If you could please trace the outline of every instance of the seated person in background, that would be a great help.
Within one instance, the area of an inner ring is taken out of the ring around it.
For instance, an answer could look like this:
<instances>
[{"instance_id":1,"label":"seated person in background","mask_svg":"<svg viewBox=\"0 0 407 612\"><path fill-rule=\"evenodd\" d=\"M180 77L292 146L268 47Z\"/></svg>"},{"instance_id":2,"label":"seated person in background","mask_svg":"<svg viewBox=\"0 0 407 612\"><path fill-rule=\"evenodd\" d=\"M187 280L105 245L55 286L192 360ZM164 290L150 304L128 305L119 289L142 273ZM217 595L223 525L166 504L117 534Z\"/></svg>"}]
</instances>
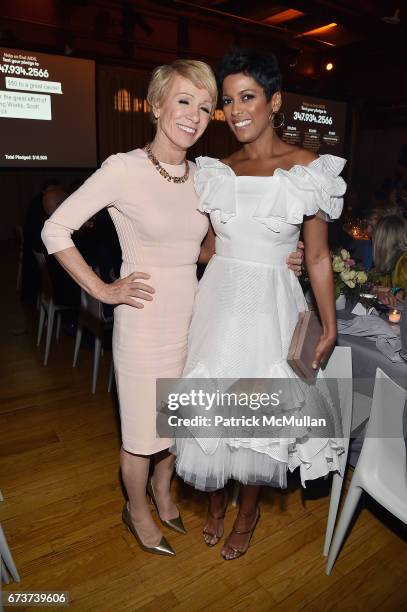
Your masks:
<instances>
[{"instance_id":1,"label":"seated person in background","mask_svg":"<svg viewBox=\"0 0 407 612\"><path fill-rule=\"evenodd\" d=\"M42 252L46 255L50 274L52 279L55 292L55 298L57 303L74 307L79 307L80 293L78 286L60 265L53 256L49 256L41 239L41 227L37 236L33 247L35 251ZM49 218L66 198L68 194L61 186L53 186L44 191L42 199L42 208L45 215L45 219Z\"/></svg>"},{"instance_id":2,"label":"seated person in background","mask_svg":"<svg viewBox=\"0 0 407 612\"><path fill-rule=\"evenodd\" d=\"M33 250L46 253L45 248L41 239L41 233L43 225L46 221L66 198L67 194L57 180L45 182L43 191L33 199L29 207L24 224L24 237L30 252Z\"/></svg>"},{"instance_id":3,"label":"seated person in background","mask_svg":"<svg viewBox=\"0 0 407 612\"><path fill-rule=\"evenodd\" d=\"M57 185L53 185L48 188L43 192L42 201L42 207L45 214L47 218L51 216L59 206L66 198L68 194L66 192L61 186Z\"/></svg>"},{"instance_id":4,"label":"seated person in background","mask_svg":"<svg viewBox=\"0 0 407 612\"><path fill-rule=\"evenodd\" d=\"M32 252L33 250L45 253L44 246L41 240L40 234L45 221L61 202L65 199L66 195L60 184L59 179L48 179L44 182L42 191L35 196L31 201L28 207L23 227L24 241L23 266L22 290L21 295L23 300L35 299L37 295L39 286L39 277L37 265Z\"/></svg>"},{"instance_id":5,"label":"seated person in background","mask_svg":"<svg viewBox=\"0 0 407 612\"><path fill-rule=\"evenodd\" d=\"M368 210L366 220L367 225L366 229L369 239L364 245L363 252L363 265L365 270L369 270L374 266L372 237L379 220L385 216L390 215L400 215L400 210L398 206L392 203L388 203Z\"/></svg>"},{"instance_id":6,"label":"seated person in background","mask_svg":"<svg viewBox=\"0 0 407 612\"><path fill-rule=\"evenodd\" d=\"M120 277L120 271L122 260L122 254L116 230L107 209L103 209L87 221L78 231L74 232L73 237L74 243L89 266L96 270L104 282L109 283ZM78 178L73 181L70 186L70 193L74 192L83 184L83 179Z\"/></svg>"},{"instance_id":7,"label":"seated person in background","mask_svg":"<svg viewBox=\"0 0 407 612\"><path fill-rule=\"evenodd\" d=\"M43 225L47 219L51 216L68 195L58 180L51 180L44 184L44 188L40 197L33 201L34 205L30 207L24 227L25 243L25 248L27 251L27 257L31 256L34 262L35 270L37 270L37 264L32 253L33 250L45 254L47 258L49 272L52 280L55 292L55 299L57 303L76 307L79 303L79 298L80 294L77 285L59 264L53 256L49 256L41 239L41 233Z\"/></svg>"},{"instance_id":8,"label":"seated person in background","mask_svg":"<svg viewBox=\"0 0 407 612\"><path fill-rule=\"evenodd\" d=\"M120 245L114 225L107 210L100 211L72 236L76 246L87 263L94 269L98 269L98 272L103 281L109 283L120 276L120 270L122 259L122 255Z\"/></svg>"},{"instance_id":9,"label":"seated person in background","mask_svg":"<svg viewBox=\"0 0 407 612\"><path fill-rule=\"evenodd\" d=\"M398 215L387 215L380 219L376 226L373 236L373 255L376 271L383 275L382 281L385 286L392 288L392 290L387 296L380 296L380 300L391 305L395 305L404 299L407 294L407 220Z\"/></svg>"}]
</instances>

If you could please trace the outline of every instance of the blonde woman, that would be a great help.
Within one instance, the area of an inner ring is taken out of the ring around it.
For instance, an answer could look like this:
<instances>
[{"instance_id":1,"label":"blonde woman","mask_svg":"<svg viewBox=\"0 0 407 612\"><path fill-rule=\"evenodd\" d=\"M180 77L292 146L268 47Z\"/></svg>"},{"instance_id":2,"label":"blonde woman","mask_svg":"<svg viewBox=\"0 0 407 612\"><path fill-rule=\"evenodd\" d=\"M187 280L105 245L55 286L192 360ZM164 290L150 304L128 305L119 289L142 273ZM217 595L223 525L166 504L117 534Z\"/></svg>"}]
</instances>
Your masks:
<instances>
[{"instance_id":1,"label":"blonde woman","mask_svg":"<svg viewBox=\"0 0 407 612\"><path fill-rule=\"evenodd\" d=\"M395 305L398 300L402 301L407 293L407 220L399 215L387 215L379 220L374 231L373 238L373 257L376 271L385 275L385 279L386 285L391 287L396 296L381 297L381 301Z\"/></svg>"},{"instance_id":2,"label":"blonde woman","mask_svg":"<svg viewBox=\"0 0 407 612\"><path fill-rule=\"evenodd\" d=\"M79 190L71 195L44 226L42 237L48 249L81 287L104 303L116 305L113 340L113 352L120 407L122 435L121 470L129 501L123 508L123 519L144 551L166 555L175 555L174 551L153 520L146 498L146 487L154 500L162 523L175 531L186 533L179 512L170 495L170 484L174 466L174 456L167 452L172 440L156 437L156 423L155 384L158 377L177 377L181 375L186 357L188 332L197 285L196 262L206 263L214 252L213 233L208 233L208 216L199 211L193 180L196 165L186 161L186 153L206 129L216 104L217 94L216 82L209 66L202 62L191 60L177 60L170 65L163 65L154 70L148 91L148 100L156 130L155 139L145 148L110 156ZM111 284L105 284L87 265L71 240L71 234L103 207L108 207L120 240L123 260L120 279ZM155 464L152 479L148 482L150 460ZM290 261L295 270L297 260L294 254Z\"/></svg>"},{"instance_id":3,"label":"blonde woman","mask_svg":"<svg viewBox=\"0 0 407 612\"><path fill-rule=\"evenodd\" d=\"M113 344L114 361L120 406L122 433L121 470L129 501L123 511L123 518L144 550L172 556L173 550L153 520L146 499L146 488L151 456L155 462L150 492L155 496L162 522L178 531L185 532L179 513L170 496L170 482L173 471L173 456L168 453L170 440L157 438L155 426L155 378L179 376L185 360L187 335L196 288L196 263L200 254L200 246L208 230L208 219L198 211L193 182L194 165L185 160L186 152L201 136L208 124L217 99L216 83L210 67L200 61L178 60L171 65L161 66L154 71L148 92L148 98L157 128L153 142L145 148L111 156L56 212L45 224L42 235L46 247L81 287L104 303L116 305ZM105 284L87 265L71 240L71 234L103 207L108 207L120 240L123 260L120 279L111 284Z\"/></svg>"}]
</instances>

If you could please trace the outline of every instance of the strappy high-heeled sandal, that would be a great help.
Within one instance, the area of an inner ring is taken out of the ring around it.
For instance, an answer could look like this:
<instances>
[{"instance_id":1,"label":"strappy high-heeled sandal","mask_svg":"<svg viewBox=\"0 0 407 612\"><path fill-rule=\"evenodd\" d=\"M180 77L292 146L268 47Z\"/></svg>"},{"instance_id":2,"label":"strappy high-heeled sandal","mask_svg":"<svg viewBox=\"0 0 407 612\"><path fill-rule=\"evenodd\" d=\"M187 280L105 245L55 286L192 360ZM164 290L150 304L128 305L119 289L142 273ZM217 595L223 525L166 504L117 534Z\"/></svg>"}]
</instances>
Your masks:
<instances>
[{"instance_id":1,"label":"strappy high-heeled sandal","mask_svg":"<svg viewBox=\"0 0 407 612\"><path fill-rule=\"evenodd\" d=\"M209 500L207 513L212 519L216 521L220 520L224 520L228 503L228 499L227 492L224 488L223 490L214 492L209 494ZM223 512L216 516L210 509L211 497L220 493L223 492L224 500L224 505ZM212 547L216 545L219 542L223 535L223 528L221 535L218 535L218 531L216 529L215 534L207 529L203 529L204 541L207 546ZM215 541L210 542L205 539L205 535L210 536L213 540L215 537Z\"/></svg>"},{"instance_id":2,"label":"strappy high-heeled sandal","mask_svg":"<svg viewBox=\"0 0 407 612\"><path fill-rule=\"evenodd\" d=\"M233 560L238 558L244 555L247 551L249 547L250 543L252 537L258 522L260 518L260 509L257 505L256 512L256 517L252 527L250 529L242 531L237 529L233 525L231 533L225 541L225 545L234 552L232 557L226 557L221 552L221 556L226 560ZM247 544L246 548L242 549L227 542L233 532L240 535L250 534ZM239 516L251 516L242 514Z\"/></svg>"}]
</instances>

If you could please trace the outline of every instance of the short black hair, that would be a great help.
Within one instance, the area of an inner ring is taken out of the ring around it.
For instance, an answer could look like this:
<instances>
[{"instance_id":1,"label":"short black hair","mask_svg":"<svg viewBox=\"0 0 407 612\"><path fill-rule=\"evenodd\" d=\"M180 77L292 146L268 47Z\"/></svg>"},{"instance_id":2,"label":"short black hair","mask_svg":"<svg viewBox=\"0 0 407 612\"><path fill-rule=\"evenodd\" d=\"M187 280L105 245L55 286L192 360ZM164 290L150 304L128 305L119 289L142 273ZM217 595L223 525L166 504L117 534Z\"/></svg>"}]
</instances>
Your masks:
<instances>
[{"instance_id":1,"label":"short black hair","mask_svg":"<svg viewBox=\"0 0 407 612\"><path fill-rule=\"evenodd\" d=\"M216 67L216 75L219 87L221 90L224 79L231 74L243 73L251 77L263 88L267 101L269 101L275 92L281 91L282 85L282 78L277 59L273 53L261 53L254 50L246 49L235 47L222 58Z\"/></svg>"}]
</instances>

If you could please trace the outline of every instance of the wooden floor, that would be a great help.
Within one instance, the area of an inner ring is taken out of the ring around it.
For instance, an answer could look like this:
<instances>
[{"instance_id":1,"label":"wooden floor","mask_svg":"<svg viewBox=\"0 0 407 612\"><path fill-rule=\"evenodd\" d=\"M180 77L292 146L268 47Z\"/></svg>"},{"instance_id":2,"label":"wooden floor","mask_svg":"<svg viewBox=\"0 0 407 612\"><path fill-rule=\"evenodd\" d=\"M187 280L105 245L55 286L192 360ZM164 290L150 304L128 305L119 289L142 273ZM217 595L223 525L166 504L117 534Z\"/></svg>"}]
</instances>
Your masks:
<instances>
[{"instance_id":1,"label":"wooden floor","mask_svg":"<svg viewBox=\"0 0 407 612\"><path fill-rule=\"evenodd\" d=\"M72 370L73 339L64 335L59 344L53 344L48 368L42 366L43 350L35 347L36 311L21 308L14 290L14 259L2 265L3 280L1 306L0 382L2 401L0 412L0 484L5 500L0 506L0 519L22 578L20 585L7 585L4 590L70 590L72 610L107 612L142 611L245 610L319 611L326 610L407 610L407 550L405 530L371 503L361 511L331 576L325 576L322 552L329 493L318 483L309 486L304 495L294 477L287 491L270 490L264 495L261 517L248 554L238 560L226 562L221 559L218 546L210 550L202 544L201 527L205 505L205 497L176 480L174 487L188 532L187 536L165 532L178 555L174 558L158 557L142 552L121 523L122 493L118 476L119 443L116 410L106 389L110 354L104 355L96 396L90 394L91 350L86 346L81 349L79 368ZM234 513L230 508L226 527L230 528Z\"/></svg>"}]
</instances>

